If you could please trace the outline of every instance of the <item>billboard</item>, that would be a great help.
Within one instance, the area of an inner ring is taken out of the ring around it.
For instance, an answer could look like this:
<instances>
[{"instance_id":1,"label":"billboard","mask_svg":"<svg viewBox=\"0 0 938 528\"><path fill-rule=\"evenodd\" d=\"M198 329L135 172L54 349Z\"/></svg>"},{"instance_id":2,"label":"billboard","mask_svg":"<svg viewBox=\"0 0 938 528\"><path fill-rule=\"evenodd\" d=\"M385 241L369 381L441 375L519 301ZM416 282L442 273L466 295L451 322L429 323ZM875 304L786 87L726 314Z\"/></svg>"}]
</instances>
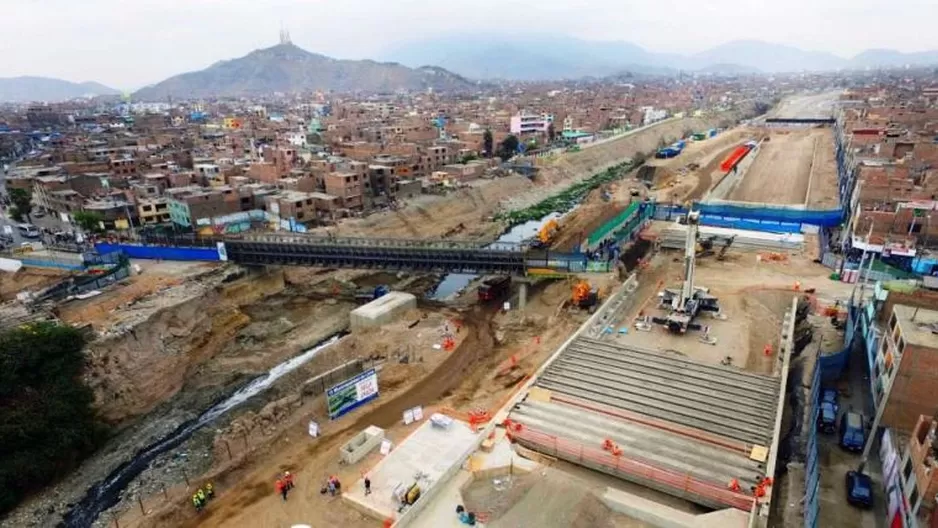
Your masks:
<instances>
[{"instance_id":1,"label":"billboard","mask_svg":"<svg viewBox=\"0 0 938 528\"><path fill-rule=\"evenodd\" d=\"M364 404L378 396L377 374L375 369L371 369L327 389L327 408L330 419L335 419L359 406Z\"/></svg>"}]
</instances>

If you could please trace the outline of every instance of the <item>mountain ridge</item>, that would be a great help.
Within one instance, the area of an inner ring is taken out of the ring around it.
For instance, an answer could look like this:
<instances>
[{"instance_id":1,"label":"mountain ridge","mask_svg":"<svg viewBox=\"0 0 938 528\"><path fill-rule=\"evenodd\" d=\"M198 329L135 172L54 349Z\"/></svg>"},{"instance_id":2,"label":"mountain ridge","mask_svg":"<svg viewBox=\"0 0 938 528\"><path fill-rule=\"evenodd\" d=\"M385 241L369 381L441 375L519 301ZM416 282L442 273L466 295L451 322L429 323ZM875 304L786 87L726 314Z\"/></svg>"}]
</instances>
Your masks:
<instances>
[{"instance_id":1,"label":"mountain ridge","mask_svg":"<svg viewBox=\"0 0 938 528\"><path fill-rule=\"evenodd\" d=\"M179 74L139 90L133 95L136 100L160 100L169 97L186 98L238 96L278 92L292 93L315 90L349 92L386 92L400 90L419 90L431 88L446 91L471 89L476 83L440 68L426 67L411 68L395 62L385 62L368 59L362 60L337 59L305 50L291 43L283 43L275 46L255 50L241 57L218 61L204 69Z\"/></svg>"},{"instance_id":2,"label":"mountain ridge","mask_svg":"<svg viewBox=\"0 0 938 528\"><path fill-rule=\"evenodd\" d=\"M0 101L21 103L26 102L56 102L88 96L109 95L119 95L120 91L97 82L89 81L78 83L56 78L39 76L0 77Z\"/></svg>"},{"instance_id":3,"label":"mountain ridge","mask_svg":"<svg viewBox=\"0 0 938 528\"><path fill-rule=\"evenodd\" d=\"M628 71L652 74L663 71L694 71L731 74L824 71L878 67L899 67L909 64L918 66L938 64L938 50L907 53L891 50L867 50L849 58L822 51L805 50L798 47L755 40L734 40L699 52L688 54L664 53L652 51L627 41L590 41L571 37L535 34L509 37L482 34L467 36L454 35L409 42L390 49L381 58L406 64L432 62L458 74L480 79L498 78L518 80L542 80L590 76L601 77Z\"/></svg>"}]
</instances>

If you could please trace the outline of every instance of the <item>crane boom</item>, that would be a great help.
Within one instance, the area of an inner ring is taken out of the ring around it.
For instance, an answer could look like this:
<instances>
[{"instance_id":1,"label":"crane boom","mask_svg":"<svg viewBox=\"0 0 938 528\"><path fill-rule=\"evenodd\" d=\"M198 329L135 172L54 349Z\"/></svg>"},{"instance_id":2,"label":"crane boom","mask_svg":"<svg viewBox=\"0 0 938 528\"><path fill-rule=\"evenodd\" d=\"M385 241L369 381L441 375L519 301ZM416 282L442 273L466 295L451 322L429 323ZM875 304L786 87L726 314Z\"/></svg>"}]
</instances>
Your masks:
<instances>
[{"instance_id":1,"label":"crane boom","mask_svg":"<svg viewBox=\"0 0 938 528\"><path fill-rule=\"evenodd\" d=\"M696 249L699 224L699 212L695 211L690 211L687 217L687 224L688 228L685 246L684 279L681 294L675 309L680 312L685 311L687 302L693 298Z\"/></svg>"}]
</instances>

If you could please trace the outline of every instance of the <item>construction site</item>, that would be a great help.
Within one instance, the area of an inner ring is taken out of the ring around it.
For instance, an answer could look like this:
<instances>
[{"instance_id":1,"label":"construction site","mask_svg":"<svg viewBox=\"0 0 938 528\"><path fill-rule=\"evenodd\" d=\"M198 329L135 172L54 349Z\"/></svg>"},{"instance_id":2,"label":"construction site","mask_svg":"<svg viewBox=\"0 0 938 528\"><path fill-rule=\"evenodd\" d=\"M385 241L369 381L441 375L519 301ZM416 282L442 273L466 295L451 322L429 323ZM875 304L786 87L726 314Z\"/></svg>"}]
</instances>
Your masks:
<instances>
[{"instance_id":1,"label":"construction site","mask_svg":"<svg viewBox=\"0 0 938 528\"><path fill-rule=\"evenodd\" d=\"M809 294L817 308L848 295L847 285L827 280L829 270L813 262L815 238L714 227L696 212L657 221L655 200L683 204L707 199L836 208L836 173L830 129L733 128L688 146L679 157L655 161L590 191L574 209L541 221L523 243L606 261L606 267L497 280L482 273L446 303L429 297L445 274L441 272L147 261L129 278L89 298L73 298L48 309L52 317L91 329L88 376L102 414L120 430L109 450L60 484L58 493L36 497L11 520L47 524L62 514L69 525L172 526L312 525L377 526L538 525L632 527L657 526L765 526L771 513L780 444L788 419L784 404L798 300ZM539 183L514 175L324 230L328 235L387 236L494 241L507 227L492 218L500 211L526 206L681 132L677 123L601 146L548 162ZM373 371L379 392L342 416L333 413L332 390ZM218 498L202 513L184 507L196 481L213 481ZM286 503L273 493L272 483L283 470L294 473L297 489ZM743 143L757 143L727 171L723 165ZM331 475L343 483L340 497L320 492ZM47 274L27 272L38 288L50 283Z\"/></svg>"}]
</instances>

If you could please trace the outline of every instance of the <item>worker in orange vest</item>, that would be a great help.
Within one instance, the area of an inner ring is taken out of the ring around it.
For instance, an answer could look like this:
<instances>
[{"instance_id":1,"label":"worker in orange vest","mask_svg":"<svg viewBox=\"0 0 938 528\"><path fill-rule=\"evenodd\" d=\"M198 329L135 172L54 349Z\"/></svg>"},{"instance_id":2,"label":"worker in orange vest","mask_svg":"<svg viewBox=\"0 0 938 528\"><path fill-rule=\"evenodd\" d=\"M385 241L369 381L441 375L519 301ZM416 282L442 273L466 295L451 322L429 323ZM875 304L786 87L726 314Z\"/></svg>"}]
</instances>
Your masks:
<instances>
[{"instance_id":1,"label":"worker in orange vest","mask_svg":"<svg viewBox=\"0 0 938 528\"><path fill-rule=\"evenodd\" d=\"M288 489L285 483L282 478L277 478L275 485L277 493L281 495L284 502L287 501Z\"/></svg>"}]
</instances>

